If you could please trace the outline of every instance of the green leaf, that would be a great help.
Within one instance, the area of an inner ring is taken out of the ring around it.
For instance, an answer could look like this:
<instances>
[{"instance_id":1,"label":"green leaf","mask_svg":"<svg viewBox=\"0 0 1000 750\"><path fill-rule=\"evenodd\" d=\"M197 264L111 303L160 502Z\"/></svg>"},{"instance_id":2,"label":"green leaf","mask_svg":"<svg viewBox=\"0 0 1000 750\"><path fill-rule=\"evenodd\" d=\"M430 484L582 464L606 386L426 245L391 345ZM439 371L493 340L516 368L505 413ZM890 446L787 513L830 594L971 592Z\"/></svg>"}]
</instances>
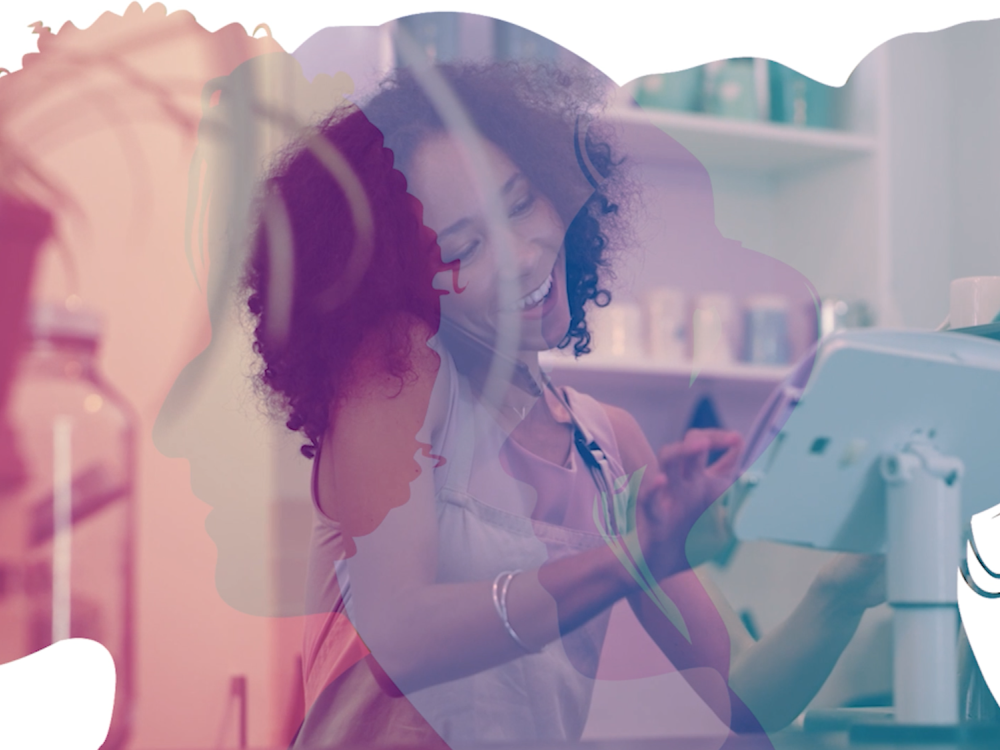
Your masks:
<instances>
[{"instance_id":1,"label":"green leaf","mask_svg":"<svg viewBox=\"0 0 1000 750\"><path fill-rule=\"evenodd\" d=\"M644 558L637 536L637 519L638 495L645 467L632 474L625 486L625 477L616 478L613 483L614 493L611 501L603 491L595 497L593 515L595 523L602 537L628 572L663 613L690 643L691 638L680 611L660 587ZM611 526L611 507L612 503L616 524ZM616 530L621 536L613 536ZM604 524L600 523L603 514Z\"/></svg>"}]
</instances>

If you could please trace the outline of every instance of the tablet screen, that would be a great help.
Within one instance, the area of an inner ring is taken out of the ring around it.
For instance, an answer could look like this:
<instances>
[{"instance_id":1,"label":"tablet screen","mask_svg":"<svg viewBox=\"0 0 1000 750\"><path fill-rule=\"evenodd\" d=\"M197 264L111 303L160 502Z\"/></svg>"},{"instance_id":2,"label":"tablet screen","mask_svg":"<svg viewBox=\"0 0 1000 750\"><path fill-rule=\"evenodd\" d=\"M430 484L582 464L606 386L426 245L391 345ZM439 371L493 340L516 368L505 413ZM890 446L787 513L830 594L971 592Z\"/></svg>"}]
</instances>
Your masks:
<instances>
[{"instance_id":1,"label":"tablet screen","mask_svg":"<svg viewBox=\"0 0 1000 750\"><path fill-rule=\"evenodd\" d=\"M778 385L764 406L749 432L741 468L743 472L751 467L778 435L797 405L812 372L818 345L814 345L794 368L792 372Z\"/></svg>"}]
</instances>

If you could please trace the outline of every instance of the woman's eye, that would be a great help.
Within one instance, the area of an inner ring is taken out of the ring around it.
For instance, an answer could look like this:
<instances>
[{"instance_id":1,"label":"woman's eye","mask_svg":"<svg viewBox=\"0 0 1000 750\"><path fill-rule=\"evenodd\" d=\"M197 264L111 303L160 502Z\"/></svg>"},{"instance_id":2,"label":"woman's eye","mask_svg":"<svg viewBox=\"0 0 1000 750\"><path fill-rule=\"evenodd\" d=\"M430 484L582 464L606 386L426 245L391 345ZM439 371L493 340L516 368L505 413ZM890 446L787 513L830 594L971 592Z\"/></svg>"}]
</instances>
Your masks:
<instances>
[{"instance_id":1,"label":"woman's eye","mask_svg":"<svg viewBox=\"0 0 1000 750\"><path fill-rule=\"evenodd\" d=\"M453 262L457 260L466 260L473 254L480 244L479 240L474 240L461 248L458 252L451 254L450 260L447 262Z\"/></svg>"},{"instance_id":2,"label":"woman's eye","mask_svg":"<svg viewBox=\"0 0 1000 750\"><path fill-rule=\"evenodd\" d=\"M511 210L511 217L518 216L527 212L534 204L536 200L534 194L528 194L526 197L516 203Z\"/></svg>"}]
</instances>

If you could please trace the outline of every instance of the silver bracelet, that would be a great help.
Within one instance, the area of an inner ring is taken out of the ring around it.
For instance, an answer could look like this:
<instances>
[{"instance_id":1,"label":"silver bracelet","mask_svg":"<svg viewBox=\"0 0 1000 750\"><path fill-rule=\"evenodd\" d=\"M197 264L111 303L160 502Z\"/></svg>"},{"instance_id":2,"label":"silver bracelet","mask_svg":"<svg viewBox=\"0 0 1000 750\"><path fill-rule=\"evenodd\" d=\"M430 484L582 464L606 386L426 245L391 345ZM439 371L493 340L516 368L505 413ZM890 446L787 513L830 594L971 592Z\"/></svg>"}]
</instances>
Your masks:
<instances>
[{"instance_id":1,"label":"silver bracelet","mask_svg":"<svg viewBox=\"0 0 1000 750\"><path fill-rule=\"evenodd\" d=\"M510 623L507 612L507 596L512 579L522 571L517 570L501 572L494 580L492 590L493 603L498 615L511 638L523 649L529 653L533 653L523 642L516 633Z\"/></svg>"}]
</instances>

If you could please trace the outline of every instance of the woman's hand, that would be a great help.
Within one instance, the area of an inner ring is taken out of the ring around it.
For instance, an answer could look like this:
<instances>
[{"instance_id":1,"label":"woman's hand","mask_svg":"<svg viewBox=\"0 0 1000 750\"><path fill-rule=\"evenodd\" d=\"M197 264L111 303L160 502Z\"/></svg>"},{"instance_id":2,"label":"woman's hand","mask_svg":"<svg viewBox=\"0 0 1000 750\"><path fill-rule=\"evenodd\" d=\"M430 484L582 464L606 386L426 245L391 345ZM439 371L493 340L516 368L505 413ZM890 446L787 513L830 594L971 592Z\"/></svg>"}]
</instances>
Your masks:
<instances>
[{"instance_id":1,"label":"woman's hand","mask_svg":"<svg viewBox=\"0 0 1000 750\"><path fill-rule=\"evenodd\" d=\"M839 553L819 571L814 584L818 592L824 596L830 605L847 614L858 614L869 608L876 606L886 601L886 588L885 559L884 555L867 555Z\"/></svg>"},{"instance_id":2,"label":"woman's hand","mask_svg":"<svg viewBox=\"0 0 1000 750\"><path fill-rule=\"evenodd\" d=\"M732 667L730 685L768 732L780 730L794 720L820 690L856 632L865 610L885 601L885 564L883 555L865 555L841 553L834 556L821 570L806 595L789 617L738 656Z\"/></svg>"},{"instance_id":3,"label":"woman's hand","mask_svg":"<svg viewBox=\"0 0 1000 750\"><path fill-rule=\"evenodd\" d=\"M638 499L644 513L639 525L639 538L650 566L657 577L665 577L686 568L685 544L689 531L701 516L734 481L744 443L738 433L714 429L696 429L689 431L681 442L663 446L658 457L660 473ZM714 464L708 465L708 454L720 450L726 451Z\"/></svg>"}]
</instances>

